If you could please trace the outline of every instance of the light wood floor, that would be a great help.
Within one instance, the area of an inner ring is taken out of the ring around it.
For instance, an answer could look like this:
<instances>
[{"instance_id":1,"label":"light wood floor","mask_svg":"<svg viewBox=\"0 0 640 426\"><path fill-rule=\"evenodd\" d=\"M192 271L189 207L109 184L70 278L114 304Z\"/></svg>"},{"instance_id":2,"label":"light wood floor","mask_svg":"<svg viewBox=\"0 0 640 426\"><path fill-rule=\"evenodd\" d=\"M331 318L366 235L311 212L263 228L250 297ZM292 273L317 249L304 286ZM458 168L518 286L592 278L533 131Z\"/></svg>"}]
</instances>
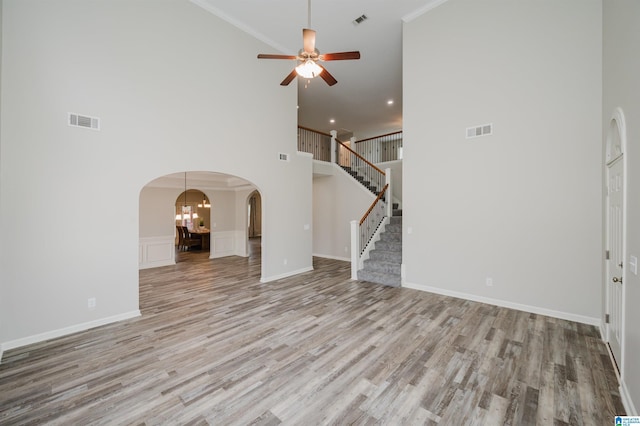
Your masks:
<instances>
[{"instance_id":1,"label":"light wood floor","mask_svg":"<svg viewBox=\"0 0 640 426\"><path fill-rule=\"evenodd\" d=\"M6 352L0 366L0 424L248 424L273 425L277 424L502 425L612 425L614 414L623 414L615 374L606 349L595 327L413 290L349 281L349 263L315 258L315 271L260 285L259 249L254 246L254 257L207 260L207 253L181 253L178 265L140 271L141 317Z\"/></svg>"}]
</instances>

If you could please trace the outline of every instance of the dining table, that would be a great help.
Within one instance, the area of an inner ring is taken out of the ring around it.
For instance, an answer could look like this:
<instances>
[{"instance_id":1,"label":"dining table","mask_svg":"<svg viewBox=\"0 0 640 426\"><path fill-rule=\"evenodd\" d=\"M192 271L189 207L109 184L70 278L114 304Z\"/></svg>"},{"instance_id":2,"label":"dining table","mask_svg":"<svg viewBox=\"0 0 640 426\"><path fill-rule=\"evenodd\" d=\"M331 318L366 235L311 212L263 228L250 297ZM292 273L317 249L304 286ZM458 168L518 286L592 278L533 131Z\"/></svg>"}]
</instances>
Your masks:
<instances>
[{"instance_id":1,"label":"dining table","mask_svg":"<svg viewBox=\"0 0 640 426\"><path fill-rule=\"evenodd\" d=\"M196 240L200 240L200 246L202 250L208 250L210 247L210 230L206 228L195 228L189 231L190 238Z\"/></svg>"}]
</instances>

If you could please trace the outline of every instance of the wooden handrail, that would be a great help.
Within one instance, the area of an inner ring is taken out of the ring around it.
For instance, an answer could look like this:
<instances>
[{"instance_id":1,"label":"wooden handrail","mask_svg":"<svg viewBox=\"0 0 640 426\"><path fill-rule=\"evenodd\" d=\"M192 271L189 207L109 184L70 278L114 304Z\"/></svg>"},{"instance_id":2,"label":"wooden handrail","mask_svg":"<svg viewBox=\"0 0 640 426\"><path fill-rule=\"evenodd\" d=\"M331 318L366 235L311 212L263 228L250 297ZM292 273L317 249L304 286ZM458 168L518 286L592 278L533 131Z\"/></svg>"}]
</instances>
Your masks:
<instances>
[{"instance_id":1,"label":"wooden handrail","mask_svg":"<svg viewBox=\"0 0 640 426\"><path fill-rule=\"evenodd\" d=\"M359 225L363 225L362 224L367 218L377 203L382 197L387 189L389 185L387 184L386 183L382 190L378 195L367 211L361 219L359 223Z\"/></svg>"},{"instance_id":2,"label":"wooden handrail","mask_svg":"<svg viewBox=\"0 0 640 426\"><path fill-rule=\"evenodd\" d=\"M386 134L381 135L361 140L356 140L355 142L356 144L359 143L371 140L389 136L401 133L403 133L403 131L401 130L399 131L393 132Z\"/></svg>"},{"instance_id":3,"label":"wooden handrail","mask_svg":"<svg viewBox=\"0 0 640 426\"><path fill-rule=\"evenodd\" d=\"M373 168L384 176L386 176L385 172L381 170L377 167L371 163L359 154L344 144L343 142L336 140L338 143L357 157Z\"/></svg>"},{"instance_id":4,"label":"wooden handrail","mask_svg":"<svg viewBox=\"0 0 640 426\"><path fill-rule=\"evenodd\" d=\"M325 136L332 137L331 134L329 134L312 129L302 126L298 126L299 129L301 129L319 134Z\"/></svg>"}]
</instances>

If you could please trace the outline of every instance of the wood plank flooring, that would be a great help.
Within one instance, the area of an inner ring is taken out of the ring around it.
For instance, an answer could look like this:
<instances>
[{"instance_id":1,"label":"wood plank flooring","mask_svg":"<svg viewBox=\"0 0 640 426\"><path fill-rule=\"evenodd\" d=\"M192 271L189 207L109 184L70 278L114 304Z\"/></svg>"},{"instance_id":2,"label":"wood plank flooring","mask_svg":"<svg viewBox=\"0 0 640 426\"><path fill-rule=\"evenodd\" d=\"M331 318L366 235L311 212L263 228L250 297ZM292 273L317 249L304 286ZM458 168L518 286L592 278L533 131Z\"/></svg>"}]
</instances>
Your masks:
<instances>
[{"instance_id":1,"label":"wood plank flooring","mask_svg":"<svg viewBox=\"0 0 640 426\"><path fill-rule=\"evenodd\" d=\"M258 249L252 257L209 260L206 254L181 253L178 265L140 271L141 317L6 352L0 366L0 425L47 424L73 425L104 424L204 424L274 425L278 424L499 425L612 425L614 414L623 414L615 372L596 327L408 289L387 287L349 280L350 266L345 262L315 258L315 271L261 285Z\"/></svg>"}]
</instances>

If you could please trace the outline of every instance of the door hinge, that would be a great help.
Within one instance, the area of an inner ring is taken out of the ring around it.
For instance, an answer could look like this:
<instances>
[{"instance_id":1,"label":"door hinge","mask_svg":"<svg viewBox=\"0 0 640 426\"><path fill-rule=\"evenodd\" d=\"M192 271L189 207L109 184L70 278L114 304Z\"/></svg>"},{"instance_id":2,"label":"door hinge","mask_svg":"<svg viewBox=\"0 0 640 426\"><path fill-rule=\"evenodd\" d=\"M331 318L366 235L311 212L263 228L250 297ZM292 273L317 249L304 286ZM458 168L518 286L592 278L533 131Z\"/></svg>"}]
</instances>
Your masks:
<instances>
[{"instance_id":1,"label":"door hinge","mask_svg":"<svg viewBox=\"0 0 640 426\"><path fill-rule=\"evenodd\" d=\"M610 252L611 251L607 250L605 252L605 260L609 260L610 258Z\"/></svg>"},{"instance_id":2,"label":"door hinge","mask_svg":"<svg viewBox=\"0 0 640 426\"><path fill-rule=\"evenodd\" d=\"M611 315L607 314L605 316L605 323L608 324L609 324L610 320L610 316Z\"/></svg>"}]
</instances>

